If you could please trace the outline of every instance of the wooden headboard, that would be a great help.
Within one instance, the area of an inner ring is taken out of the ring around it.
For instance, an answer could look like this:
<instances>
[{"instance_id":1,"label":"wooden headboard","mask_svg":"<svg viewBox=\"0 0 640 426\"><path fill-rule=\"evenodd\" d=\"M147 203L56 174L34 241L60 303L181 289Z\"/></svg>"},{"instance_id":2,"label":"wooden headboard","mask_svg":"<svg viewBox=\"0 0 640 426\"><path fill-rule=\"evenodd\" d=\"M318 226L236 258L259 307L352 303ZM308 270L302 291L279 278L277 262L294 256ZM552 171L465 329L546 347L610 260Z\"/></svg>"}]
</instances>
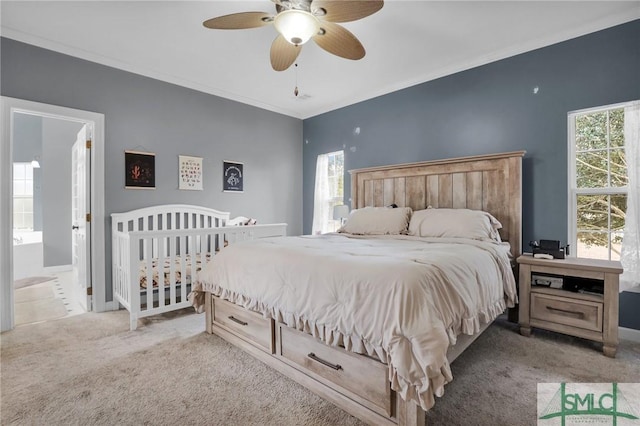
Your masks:
<instances>
[{"instance_id":1,"label":"wooden headboard","mask_svg":"<svg viewBox=\"0 0 640 426\"><path fill-rule=\"evenodd\" d=\"M350 170L351 178L351 208L359 208L370 206L386 206L394 203L401 207L410 207L414 210L424 209L428 206L435 208L465 208L489 212L503 224L500 234L502 239L510 243L512 255L516 257L521 254L522 244L522 161L525 151L517 151L497 154L465 157Z\"/></svg>"}]
</instances>

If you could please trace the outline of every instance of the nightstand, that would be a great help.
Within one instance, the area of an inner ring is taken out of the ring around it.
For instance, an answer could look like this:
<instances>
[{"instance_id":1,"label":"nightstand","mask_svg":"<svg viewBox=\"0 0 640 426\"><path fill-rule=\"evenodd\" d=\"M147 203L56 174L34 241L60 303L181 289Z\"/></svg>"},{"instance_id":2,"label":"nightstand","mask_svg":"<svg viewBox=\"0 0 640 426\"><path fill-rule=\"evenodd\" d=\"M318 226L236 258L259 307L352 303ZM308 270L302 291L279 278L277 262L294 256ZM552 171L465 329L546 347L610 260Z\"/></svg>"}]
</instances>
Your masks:
<instances>
[{"instance_id":1,"label":"nightstand","mask_svg":"<svg viewBox=\"0 0 640 426\"><path fill-rule=\"evenodd\" d=\"M517 258L519 266L519 317L520 333L525 336L530 336L532 327L539 328L597 341L603 343L603 354L615 358L618 342L619 288L619 276L623 270L620 262L578 258L555 259L551 260L535 258L528 253ZM584 285L585 289L580 292L567 290L567 283L575 288ZM532 285L532 275L536 276L538 283L551 285Z\"/></svg>"}]
</instances>

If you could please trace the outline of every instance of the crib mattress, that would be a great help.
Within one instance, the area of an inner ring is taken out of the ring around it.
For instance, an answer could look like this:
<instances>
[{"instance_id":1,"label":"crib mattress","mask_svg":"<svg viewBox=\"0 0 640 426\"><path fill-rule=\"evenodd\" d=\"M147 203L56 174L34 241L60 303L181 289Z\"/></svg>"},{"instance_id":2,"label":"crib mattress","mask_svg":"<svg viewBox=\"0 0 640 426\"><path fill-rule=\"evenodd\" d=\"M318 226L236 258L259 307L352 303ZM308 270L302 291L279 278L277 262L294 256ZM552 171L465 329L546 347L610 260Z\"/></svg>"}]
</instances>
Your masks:
<instances>
[{"instance_id":1,"label":"crib mattress","mask_svg":"<svg viewBox=\"0 0 640 426\"><path fill-rule=\"evenodd\" d=\"M168 287L172 282L172 275L176 284L190 284L192 281L192 269L194 265L196 273L201 270L203 266L202 261L203 256L200 253L195 256L194 262L192 262L191 255L188 254L183 256L178 255L173 258L164 258L161 266L160 261L157 257L151 260L151 264L153 288L159 287L159 276L161 270L164 278L163 285ZM148 265L148 260L142 260L139 265L140 289L148 289L148 275L147 271ZM204 256L205 264L209 262L211 257L209 252ZM183 281L183 271L185 276ZM184 269L183 266L183 259L184 261Z\"/></svg>"}]
</instances>

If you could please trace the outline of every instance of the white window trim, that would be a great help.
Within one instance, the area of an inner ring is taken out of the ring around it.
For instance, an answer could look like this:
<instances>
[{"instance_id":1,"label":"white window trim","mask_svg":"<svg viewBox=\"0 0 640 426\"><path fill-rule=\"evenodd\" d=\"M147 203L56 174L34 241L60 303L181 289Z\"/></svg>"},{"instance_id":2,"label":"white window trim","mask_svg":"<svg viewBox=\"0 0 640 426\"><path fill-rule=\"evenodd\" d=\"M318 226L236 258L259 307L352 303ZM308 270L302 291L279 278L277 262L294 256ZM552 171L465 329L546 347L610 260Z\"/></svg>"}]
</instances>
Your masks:
<instances>
[{"instance_id":1,"label":"white window trim","mask_svg":"<svg viewBox=\"0 0 640 426\"><path fill-rule=\"evenodd\" d=\"M576 188L576 157L575 136L575 116L579 115L595 113L608 110L623 108L632 104L632 102L624 102L615 104L608 105L572 111L567 113L568 127L567 141L568 147L568 171L569 175L567 180L568 190L568 219L567 217L568 229L567 244L571 245L572 256L577 256L577 196L583 194L602 194L606 195L615 194L627 194L628 190L628 186L620 187L585 189Z\"/></svg>"}]
</instances>

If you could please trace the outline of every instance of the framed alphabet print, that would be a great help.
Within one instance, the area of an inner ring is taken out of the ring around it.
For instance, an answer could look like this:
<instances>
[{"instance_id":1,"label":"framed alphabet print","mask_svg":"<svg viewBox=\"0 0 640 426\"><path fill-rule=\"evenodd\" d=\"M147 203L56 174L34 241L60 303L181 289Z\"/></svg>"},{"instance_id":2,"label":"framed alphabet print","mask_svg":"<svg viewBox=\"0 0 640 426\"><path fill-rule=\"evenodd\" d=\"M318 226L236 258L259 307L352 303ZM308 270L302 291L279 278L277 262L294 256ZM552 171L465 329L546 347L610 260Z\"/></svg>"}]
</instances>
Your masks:
<instances>
[{"instance_id":1,"label":"framed alphabet print","mask_svg":"<svg viewBox=\"0 0 640 426\"><path fill-rule=\"evenodd\" d=\"M133 151L125 151L125 188L130 189L155 189L155 154L153 153Z\"/></svg>"},{"instance_id":2,"label":"framed alphabet print","mask_svg":"<svg viewBox=\"0 0 640 426\"><path fill-rule=\"evenodd\" d=\"M223 163L223 192L243 192L243 180L244 176L243 167L243 163L234 162L225 160Z\"/></svg>"},{"instance_id":3,"label":"framed alphabet print","mask_svg":"<svg viewBox=\"0 0 640 426\"><path fill-rule=\"evenodd\" d=\"M197 157L179 155L179 190L203 190L202 167L203 158Z\"/></svg>"}]
</instances>

